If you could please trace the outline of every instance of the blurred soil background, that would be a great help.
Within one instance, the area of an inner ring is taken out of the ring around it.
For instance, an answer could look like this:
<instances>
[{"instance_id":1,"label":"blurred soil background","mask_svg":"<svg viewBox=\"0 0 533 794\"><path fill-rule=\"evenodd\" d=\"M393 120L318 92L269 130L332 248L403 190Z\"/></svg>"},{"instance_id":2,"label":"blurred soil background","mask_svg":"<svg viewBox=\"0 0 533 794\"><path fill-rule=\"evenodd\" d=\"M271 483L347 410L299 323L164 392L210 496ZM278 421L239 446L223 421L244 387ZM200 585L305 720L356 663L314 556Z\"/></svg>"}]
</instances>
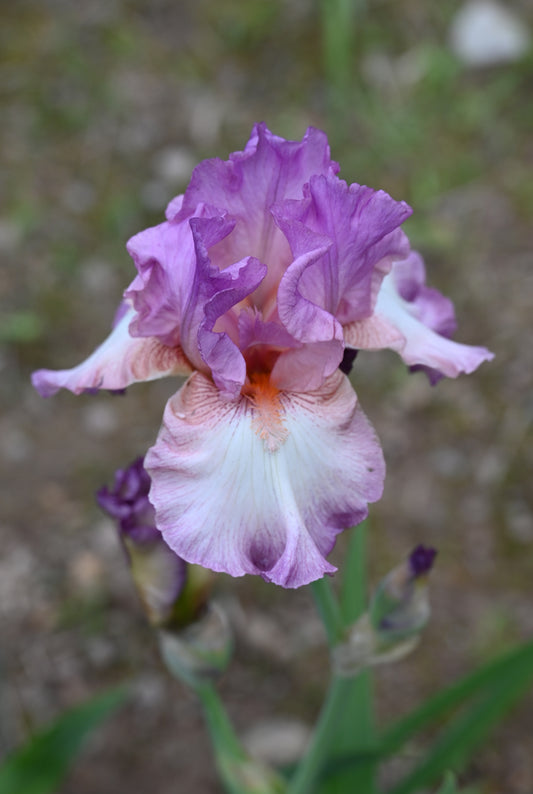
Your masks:
<instances>
[{"instance_id":1,"label":"blurred soil background","mask_svg":"<svg viewBox=\"0 0 533 794\"><path fill-rule=\"evenodd\" d=\"M432 582L433 619L416 654L376 674L380 716L398 716L446 683L533 634L532 394L533 348L530 328L532 311L531 218L533 207L533 58L527 42L533 11L529 1L509 3L522 38L514 53L476 61L450 42L461 3L381 0L357 8L353 23L353 59L346 65L323 56L324 31L319 4L302 0L152 0L93 0L84 4L59 0L21 1L0 8L0 137L3 159L0 193L0 364L1 548L0 571L0 750L6 753L65 708L118 681L132 681L133 699L94 736L60 794L219 792L199 709L191 694L166 676L133 590L113 527L96 508L93 492L149 446L156 437L165 401L178 385L170 380L131 387L125 397L60 395L44 401L30 388L29 373L39 367L62 368L79 362L105 337L121 293L135 272L124 245L135 232L161 221L166 202L185 187L195 162L244 147L253 121L264 120L276 134L300 139L309 123L326 130L343 178L382 188L415 208L406 230L427 261L430 283L454 299L459 323L458 340L490 347L497 357L473 375L430 387L423 374L409 375L393 353L360 354L353 375L355 388L382 441L388 466L385 497L371 509L370 576L374 582L420 542L439 547L438 564ZM251 578L235 581L221 576L220 587L238 632L236 657L220 688L238 729L263 756L295 753L319 707L328 666L323 637L308 591L287 592ZM533 794L533 701L531 697L502 725L460 778L486 794ZM385 770L386 781L394 781L398 766ZM332 559L342 561L342 539Z\"/></svg>"}]
</instances>

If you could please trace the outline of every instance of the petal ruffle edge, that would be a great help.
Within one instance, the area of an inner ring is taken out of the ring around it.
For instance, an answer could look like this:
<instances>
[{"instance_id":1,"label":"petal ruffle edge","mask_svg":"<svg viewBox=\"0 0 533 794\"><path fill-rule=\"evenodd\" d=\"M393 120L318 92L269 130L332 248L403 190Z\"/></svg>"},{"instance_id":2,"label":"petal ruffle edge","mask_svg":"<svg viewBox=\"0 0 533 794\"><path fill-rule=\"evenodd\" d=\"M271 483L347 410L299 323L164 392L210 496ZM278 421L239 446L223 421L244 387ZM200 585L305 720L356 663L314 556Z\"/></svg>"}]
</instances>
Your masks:
<instances>
[{"instance_id":1,"label":"petal ruffle edge","mask_svg":"<svg viewBox=\"0 0 533 794\"><path fill-rule=\"evenodd\" d=\"M279 392L269 383L262 394L243 396L235 404L223 400L213 382L198 372L168 401L159 437L146 456L145 465L152 479L150 498L156 509L156 523L170 547L187 561L235 576L255 574L284 587L296 588L336 570L324 557L331 551L338 533L366 518L369 503L381 498L385 468L379 443L346 377L337 371L316 391L307 393Z\"/></svg>"}]
</instances>

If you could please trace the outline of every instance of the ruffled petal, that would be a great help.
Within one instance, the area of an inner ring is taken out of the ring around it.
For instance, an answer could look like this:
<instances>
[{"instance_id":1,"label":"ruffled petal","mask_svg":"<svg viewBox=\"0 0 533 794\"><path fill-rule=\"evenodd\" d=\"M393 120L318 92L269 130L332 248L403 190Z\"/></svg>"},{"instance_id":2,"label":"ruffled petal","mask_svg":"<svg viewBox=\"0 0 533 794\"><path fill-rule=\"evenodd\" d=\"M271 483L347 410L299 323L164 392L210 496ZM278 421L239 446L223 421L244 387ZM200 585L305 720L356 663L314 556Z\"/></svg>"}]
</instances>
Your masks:
<instances>
[{"instance_id":1,"label":"ruffled petal","mask_svg":"<svg viewBox=\"0 0 533 794\"><path fill-rule=\"evenodd\" d=\"M406 260L394 264L392 271L383 281L372 317L348 325L344 328L345 342L350 347L373 350L388 348L396 350L408 366L428 368L430 378L434 383L440 375L455 377L462 373L471 373L484 361L490 360L495 356L485 348L456 343L447 337L455 329L454 305L438 291L424 286L425 272L420 256L413 252Z\"/></svg>"},{"instance_id":2,"label":"ruffled petal","mask_svg":"<svg viewBox=\"0 0 533 794\"><path fill-rule=\"evenodd\" d=\"M178 221L170 220L138 233L127 242L127 249L138 269L138 275L126 291L125 296L137 311L137 316L130 329L132 335L149 337L154 336L167 345L180 344L180 328L183 316L190 302L196 273L196 251L189 220ZM214 213L207 207L201 204L196 210L196 217L209 217ZM181 207L184 197L180 196L172 201L167 210L174 205ZM227 235L233 226L230 221L223 232Z\"/></svg>"},{"instance_id":3,"label":"ruffled petal","mask_svg":"<svg viewBox=\"0 0 533 794\"><path fill-rule=\"evenodd\" d=\"M267 345L271 350L281 350L287 348L297 347L298 343L288 332L278 320L264 321L261 313L254 307L244 307L241 311L238 318L239 344L240 349L244 351L254 347Z\"/></svg>"},{"instance_id":4,"label":"ruffled petal","mask_svg":"<svg viewBox=\"0 0 533 794\"><path fill-rule=\"evenodd\" d=\"M302 141L288 141L272 134L263 123L254 127L246 151L233 153L227 161L213 159L204 161L194 170L178 217L183 219L192 213L201 201L226 210L236 221L235 230L210 252L211 259L218 267L223 268L236 261L251 255L268 265L268 275L254 296L255 304L262 309L269 303L279 279L291 260L290 250L286 239L274 222L270 210L274 204L283 200L303 197L302 187L315 174L337 173L338 165L331 160L327 136L318 130L309 127Z\"/></svg>"},{"instance_id":5,"label":"ruffled petal","mask_svg":"<svg viewBox=\"0 0 533 794\"><path fill-rule=\"evenodd\" d=\"M342 326L331 313L304 295L300 289L301 281L309 266L324 256L331 242L326 238L304 229L307 250L297 257L283 276L278 291L278 306L279 318L289 333L300 342L300 348L285 352L276 363L274 378L281 388L305 391L318 388L326 377L330 376L337 368L342 359L344 346Z\"/></svg>"},{"instance_id":6,"label":"ruffled petal","mask_svg":"<svg viewBox=\"0 0 533 794\"><path fill-rule=\"evenodd\" d=\"M228 232L233 223L222 217L207 219L195 218L190 221L196 252L196 272L187 308L184 314L181 330L182 346L199 371L209 369L215 383L226 398L235 399L239 394L246 377L246 365L238 344L238 315L229 311L236 305L248 297L257 287L265 276L267 267L253 257L248 257L227 267L222 271L212 265L207 250ZM216 328L219 319L221 324Z\"/></svg>"},{"instance_id":7,"label":"ruffled petal","mask_svg":"<svg viewBox=\"0 0 533 794\"><path fill-rule=\"evenodd\" d=\"M32 384L43 397L53 396L60 388L65 388L76 394L95 389L122 390L134 382L154 380L169 375L188 375L193 369L179 346L170 347L163 344L156 338L136 338L131 336L129 332L130 323L136 320L136 311L131 308L115 326L108 338L84 362L72 369L56 371L41 369L32 374Z\"/></svg>"},{"instance_id":8,"label":"ruffled petal","mask_svg":"<svg viewBox=\"0 0 533 794\"><path fill-rule=\"evenodd\" d=\"M394 260L403 258L409 253L409 243L400 226L412 212L407 203L394 201L387 193L355 184L350 185L334 176L313 176L304 191L306 197L299 201L286 201L274 208L276 221L288 239L293 254L298 263L311 246L316 247L310 232L330 242L321 256L309 260L298 276L298 291L311 302L333 315L343 325L370 315L383 277L389 271ZM287 281L297 265L293 262L283 280Z\"/></svg>"},{"instance_id":9,"label":"ruffled petal","mask_svg":"<svg viewBox=\"0 0 533 794\"><path fill-rule=\"evenodd\" d=\"M278 392L269 380L256 380L238 402L225 402L211 380L196 372L168 403L157 442L148 453L144 463L152 479L150 498L156 509L156 522L169 546L187 561L237 576L256 574L283 587L299 587L336 570L325 558L340 531L363 520L367 513L367 503L379 500L383 489L384 463L380 446L346 377L337 371L319 390L306 394Z\"/></svg>"}]
</instances>

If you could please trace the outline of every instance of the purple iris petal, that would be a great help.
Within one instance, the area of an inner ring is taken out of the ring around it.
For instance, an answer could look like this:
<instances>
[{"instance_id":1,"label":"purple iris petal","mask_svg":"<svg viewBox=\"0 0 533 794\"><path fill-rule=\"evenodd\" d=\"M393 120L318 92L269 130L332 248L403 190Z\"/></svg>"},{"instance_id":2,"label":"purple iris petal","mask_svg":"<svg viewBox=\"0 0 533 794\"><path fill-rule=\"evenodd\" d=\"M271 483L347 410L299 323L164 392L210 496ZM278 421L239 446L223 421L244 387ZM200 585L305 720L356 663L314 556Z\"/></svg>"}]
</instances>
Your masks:
<instances>
[{"instance_id":1,"label":"purple iris petal","mask_svg":"<svg viewBox=\"0 0 533 794\"><path fill-rule=\"evenodd\" d=\"M290 262L290 250L286 239L274 221L271 210L274 205L286 199L298 199L303 197L303 186L315 175L336 174L340 166L332 160L326 134L310 127L301 141L289 141L274 135L261 123L254 127L250 140L244 151L232 153L227 161L216 159L206 160L196 167L184 196L183 205L175 217L179 219L191 217L200 202L207 203L227 212L237 222L231 235L216 247L217 266L223 268L248 256L253 256L268 265L267 275L254 297L256 306L262 309L275 290L284 271Z\"/></svg>"},{"instance_id":2,"label":"purple iris petal","mask_svg":"<svg viewBox=\"0 0 533 794\"><path fill-rule=\"evenodd\" d=\"M96 496L99 506L113 518L117 520L122 533L131 537L138 542L150 542L160 538L160 534L156 527L154 510L148 498L150 486L150 478L143 466L143 458L139 457L127 469L120 469L116 471L113 487L109 489L105 486L98 491Z\"/></svg>"},{"instance_id":3,"label":"purple iris petal","mask_svg":"<svg viewBox=\"0 0 533 794\"><path fill-rule=\"evenodd\" d=\"M248 257L221 270L211 264L207 250L225 236L233 224L222 218L214 219L191 219L191 226L197 255L197 268L189 308L185 314L182 333L182 342L185 352L191 350L190 357L193 361L194 347L198 350L202 360L207 365L218 388L230 398L237 398L245 381L246 373L245 361L238 347L237 316L228 316L226 330L220 332L214 330L216 322L238 303L246 298L259 286L267 271L266 266L253 257ZM230 337L234 329L235 341Z\"/></svg>"}]
</instances>

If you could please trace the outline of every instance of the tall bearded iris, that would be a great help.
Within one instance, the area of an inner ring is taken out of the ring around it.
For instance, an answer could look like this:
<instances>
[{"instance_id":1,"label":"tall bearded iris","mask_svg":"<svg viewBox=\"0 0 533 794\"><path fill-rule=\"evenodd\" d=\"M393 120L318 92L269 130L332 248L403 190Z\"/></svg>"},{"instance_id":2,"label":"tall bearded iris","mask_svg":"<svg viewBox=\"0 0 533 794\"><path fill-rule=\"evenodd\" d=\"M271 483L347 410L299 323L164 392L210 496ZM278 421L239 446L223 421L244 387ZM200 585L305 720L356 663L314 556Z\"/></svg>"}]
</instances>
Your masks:
<instances>
[{"instance_id":1,"label":"tall bearded iris","mask_svg":"<svg viewBox=\"0 0 533 794\"><path fill-rule=\"evenodd\" d=\"M325 134L310 127L301 142L283 140L259 123L244 150L230 155L229 161L206 160L196 168L186 192L169 203L164 223L135 235L127 244L138 273L124 294L111 335L84 363L68 371L36 371L32 382L44 397L63 387L77 393L90 389L122 389L133 382L173 375L190 377L167 403L159 436L144 460L152 481L150 499L156 510L157 525L168 545L184 560L236 576L250 573L286 587L299 587L336 570L326 559L340 531L361 521L382 493L385 468L380 446L346 376L339 369L346 349L396 349L409 365L426 367L432 377L470 372L492 355L485 349L457 344L448 338L453 328L453 306L439 293L426 287L423 266L400 227L412 209L382 192L338 179Z\"/></svg>"}]
</instances>

